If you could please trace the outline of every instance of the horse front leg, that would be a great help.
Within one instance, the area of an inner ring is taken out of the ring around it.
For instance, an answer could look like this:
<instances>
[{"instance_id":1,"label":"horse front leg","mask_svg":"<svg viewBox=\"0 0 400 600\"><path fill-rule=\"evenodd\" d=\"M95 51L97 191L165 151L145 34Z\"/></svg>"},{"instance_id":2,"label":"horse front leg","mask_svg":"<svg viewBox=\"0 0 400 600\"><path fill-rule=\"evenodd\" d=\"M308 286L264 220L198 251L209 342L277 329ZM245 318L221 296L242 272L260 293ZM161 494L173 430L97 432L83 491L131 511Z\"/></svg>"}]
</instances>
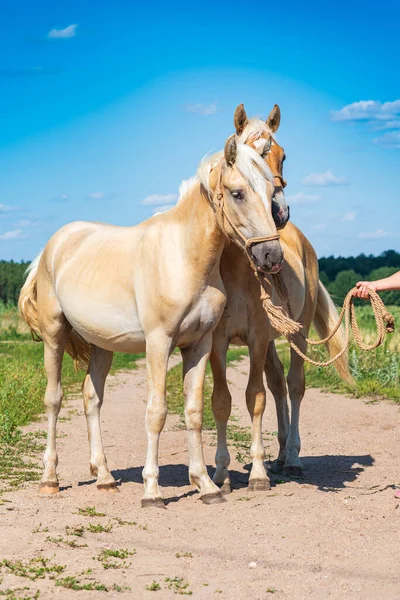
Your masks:
<instances>
[{"instance_id":1,"label":"horse front leg","mask_svg":"<svg viewBox=\"0 0 400 600\"><path fill-rule=\"evenodd\" d=\"M265 491L270 489L270 482L265 467L265 453L262 435L262 418L265 410L266 400L266 393L263 381L263 373L267 348L266 343L258 337L257 342L249 344L250 356L250 371L248 383L246 391L246 402L252 423L252 441L250 451L252 462L252 466L249 478L248 489L252 491Z\"/></svg>"},{"instance_id":2,"label":"horse front leg","mask_svg":"<svg viewBox=\"0 0 400 600\"><path fill-rule=\"evenodd\" d=\"M205 371L211 348L212 334L209 334L195 346L182 349L184 387L185 401L185 418L187 430L189 451L189 478L191 483L199 489L202 501L206 504L212 504L226 501L218 488L208 475L204 459L201 433L203 421Z\"/></svg>"},{"instance_id":3,"label":"horse front leg","mask_svg":"<svg viewBox=\"0 0 400 600\"><path fill-rule=\"evenodd\" d=\"M142 507L153 506L165 508L158 482L159 476L158 454L160 434L165 424L167 414L166 391L166 377L169 357L172 349L172 340L164 335L155 335L146 339L146 356L148 391L148 398L145 422L147 434L147 453L146 462L142 473L144 484L144 495L141 501Z\"/></svg>"}]
</instances>

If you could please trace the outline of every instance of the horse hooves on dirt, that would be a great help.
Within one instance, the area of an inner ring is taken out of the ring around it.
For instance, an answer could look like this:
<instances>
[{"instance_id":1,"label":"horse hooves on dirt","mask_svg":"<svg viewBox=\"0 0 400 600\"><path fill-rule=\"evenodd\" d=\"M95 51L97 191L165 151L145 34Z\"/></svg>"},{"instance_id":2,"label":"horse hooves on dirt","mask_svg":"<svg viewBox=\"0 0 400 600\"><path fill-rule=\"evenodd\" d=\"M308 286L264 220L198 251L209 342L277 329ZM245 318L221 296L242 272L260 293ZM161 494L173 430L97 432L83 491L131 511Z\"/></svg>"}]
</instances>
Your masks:
<instances>
[{"instance_id":1,"label":"horse hooves on dirt","mask_svg":"<svg viewBox=\"0 0 400 600\"><path fill-rule=\"evenodd\" d=\"M143 498L141 501L141 507L143 508L147 508L151 507L158 508L166 509L166 507L162 498Z\"/></svg>"},{"instance_id":2,"label":"horse hooves on dirt","mask_svg":"<svg viewBox=\"0 0 400 600\"><path fill-rule=\"evenodd\" d=\"M40 495L53 495L59 492L59 484L56 482L41 482L39 486L39 491Z\"/></svg>"},{"instance_id":3,"label":"horse hooves on dirt","mask_svg":"<svg viewBox=\"0 0 400 600\"><path fill-rule=\"evenodd\" d=\"M291 477L298 478L302 477L304 473L302 467L298 466L285 466L283 470L283 474L288 477Z\"/></svg>"},{"instance_id":4,"label":"horse hooves on dirt","mask_svg":"<svg viewBox=\"0 0 400 600\"><path fill-rule=\"evenodd\" d=\"M111 493L119 493L119 490L115 481L110 483L104 484L98 484L97 487L98 491L106 492Z\"/></svg>"},{"instance_id":5,"label":"horse hooves on dirt","mask_svg":"<svg viewBox=\"0 0 400 600\"><path fill-rule=\"evenodd\" d=\"M226 502L226 500L221 492L214 492L216 493L211 493L201 496L201 499L204 504L209 505L221 503Z\"/></svg>"},{"instance_id":6,"label":"horse hooves on dirt","mask_svg":"<svg viewBox=\"0 0 400 600\"><path fill-rule=\"evenodd\" d=\"M220 489L222 495L229 495L231 492L231 487L230 482L226 481L223 483L216 483L216 484Z\"/></svg>"},{"instance_id":7,"label":"horse hooves on dirt","mask_svg":"<svg viewBox=\"0 0 400 600\"><path fill-rule=\"evenodd\" d=\"M267 479L250 479L248 485L248 491L269 491L271 488L270 481Z\"/></svg>"}]
</instances>

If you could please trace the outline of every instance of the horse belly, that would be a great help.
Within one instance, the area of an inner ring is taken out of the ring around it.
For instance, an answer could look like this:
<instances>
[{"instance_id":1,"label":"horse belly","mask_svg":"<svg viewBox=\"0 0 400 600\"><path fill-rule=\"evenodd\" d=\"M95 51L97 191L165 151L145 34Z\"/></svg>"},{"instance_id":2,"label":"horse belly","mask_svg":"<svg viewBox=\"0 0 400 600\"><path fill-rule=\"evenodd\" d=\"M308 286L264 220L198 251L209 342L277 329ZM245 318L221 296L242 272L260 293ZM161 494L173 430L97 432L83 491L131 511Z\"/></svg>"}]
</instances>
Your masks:
<instances>
[{"instance_id":1,"label":"horse belly","mask_svg":"<svg viewBox=\"0 0 400 600\"><path fill-rule=\"evenodd\" d=\"M73 302L69 301L61 304L65 315L68 321L73 327L86 341L104 349L116 352L136 353L145 351L145 337L136 308L132 302L127 306L108 305L101 302L91 302L91 306L81 307L78 301Z\"/></svg>"}]
</instances>

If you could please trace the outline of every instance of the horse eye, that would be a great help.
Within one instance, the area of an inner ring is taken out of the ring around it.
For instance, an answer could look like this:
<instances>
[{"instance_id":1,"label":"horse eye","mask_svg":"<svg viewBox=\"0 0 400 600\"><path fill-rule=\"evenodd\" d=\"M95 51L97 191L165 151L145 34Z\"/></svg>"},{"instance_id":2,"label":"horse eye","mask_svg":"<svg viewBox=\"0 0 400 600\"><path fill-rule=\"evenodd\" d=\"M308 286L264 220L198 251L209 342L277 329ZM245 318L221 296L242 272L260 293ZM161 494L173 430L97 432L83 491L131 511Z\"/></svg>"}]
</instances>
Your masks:
<instances>
[{"instance_id":1,"label":"horse eye","mask_svg":"<svg viewBox=\"0 0 400 600\"><path fill-rule=\"evenodd\" d=\"M244 198L244 194L242 190L236 190L231 192L232 196L237 200L243 200Z\"/></svg>"}]
</instances>

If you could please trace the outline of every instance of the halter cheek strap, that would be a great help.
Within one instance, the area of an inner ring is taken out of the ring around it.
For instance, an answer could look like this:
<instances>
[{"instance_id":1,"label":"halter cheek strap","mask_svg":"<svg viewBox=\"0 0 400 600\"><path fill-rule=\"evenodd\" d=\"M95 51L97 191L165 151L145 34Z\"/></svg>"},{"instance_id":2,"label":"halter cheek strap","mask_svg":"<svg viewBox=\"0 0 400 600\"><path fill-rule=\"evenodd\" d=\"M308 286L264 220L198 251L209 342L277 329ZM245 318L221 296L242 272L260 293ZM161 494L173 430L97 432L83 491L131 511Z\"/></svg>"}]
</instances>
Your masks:
<instances>
[{"instance_id":1,"label":"halter cheek strap","mask_svg":"<svg viewBox=\"0 0 400 600\"><path fill-rule=\"evenodd\" d=\"M275 241L280 239L279 233L268 236L246 238L235 224L231 220L227 214L225 209L224 196L222 189L222 164L217 167L219 171L218 174L218 182L214 194L212 198L208 195L215 210L217 221L223 233L233 241L240 246L243 246L248 256L252 267L256 274L258 273L257 269L254 264L251 254L251 250L252 246L257 244L271 241ZM226 221L235 234L235 236L229 234L225 225ZM239 243L238 239L241 240L242 244Z\"/></svg>"}]
</instances>

